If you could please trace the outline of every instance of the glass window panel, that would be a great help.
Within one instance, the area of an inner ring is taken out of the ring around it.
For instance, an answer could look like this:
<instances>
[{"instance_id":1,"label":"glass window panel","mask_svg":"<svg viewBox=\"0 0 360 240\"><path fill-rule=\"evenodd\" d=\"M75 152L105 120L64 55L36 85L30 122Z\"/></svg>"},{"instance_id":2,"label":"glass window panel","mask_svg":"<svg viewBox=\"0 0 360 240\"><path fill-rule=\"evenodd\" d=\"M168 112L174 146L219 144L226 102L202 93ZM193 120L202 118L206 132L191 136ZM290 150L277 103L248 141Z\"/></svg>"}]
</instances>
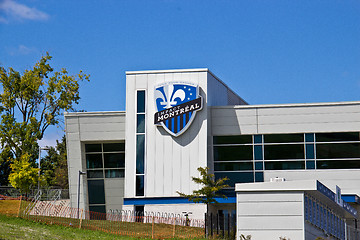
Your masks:
<instances>
[{"instance_id":1,"label":"glass window panel","mask_svg":"<svg viewBox=\"0 0 360 240\"><path fill-rule=\"evenodd\" d=\"M276 162L265 162L265 169L268 170L282 170L299 169L305 169L305 161L280 161Z\"/></svg>"},{"instance_id":2,"label":"glass window panel","mask_svg":"<svg viewBox=\"0 0 360 240\"><path fill-rule=\"evenodd\" d=\"M225 162L223 163L215 163L215 171L228 171L245 170L253 170L253 163L251 162L233 162L227 163L229 162Z\"/></svg>"},{"instance_id":3,"label":"glass window panel","mask_svg":"<svg viewBox=\"0 0 360 240\"><path fill-rule=\"evenodd\" d=\"M125 151L125 143L105 143L107 144L103 144L104 153L105 152L112 152L121 151Z\"/></svg>"},{"instance_id":4,"label":"glass window panel","mask_svg":"<svg viewBox=\"0 0 360 240\"><path fill-rule=\"evenodd\" d=\"M106 209L105 205L101 205L91 206L90 204L89 208L90 214L90 219L93 220L106 220Z\"/></svg>"},{"instance_id":5,"label":"glass window panel","mask_svg":"<svg viewBox=\"0 0 360 240\"><path fill-rule=\"evenodd\" d=\"M319 142L324 142L341 141L358 141L360 140L359 136L359 132L344 132L340 133L316 133L316 141Z\"/></svg>"},{"instance_id":6,"label":"glass window panel","mask_svg":"<svg viewBox=\"0 0 360 240\"><path fill-rule=\"evenodd\" d=\"M214 136L213 139L213 143L216 144L251 144L252 142L252 135L239 135L235 136Z\"/></svg>"},{"instance_id":7,"label":"glass window panel","mask_svg":"<svg viewBox=\"0 0 360 240\"><path fill-rule=\"evenodd\" d=\"M243 183L254 182L254 173L252 172L215 172L215 178L217 179L227 177L229 178L229 180L225 182L227 184L232 187L236 186L235 185L235 183Z\"/></svg>"},{"instance_id":8,"label":"glass window panel","mask_svg":"<svg viewBox=\"0 0 360 240\"><path fill-rule=\"evenodd\" d=\"M240 160L252 160L253 158L253 153L252 146L250 145L248 146L215 146L214 149L214 160L217 161L221 161Z\"/></svg>"},{"instance_id":9,"label":"glass window panel","mask_svg":"<svg viewBox=\"0 0 360 240\"><path fill-rule=\"evenodd\" d=\"M306 144L306 159L314 159L315 157L314 148L314 144Z\"/></svg>"},{"instance_id":10,"label":"glass window panel","mask_svg":"<svg viewBox=\"0 0 360 240\"><path fill-rule=\"evenodd\" d=\"M144 169L145 147L145 135L137 135L136 138L137 136L136 157L136 174L142 174L144 173Z\"/></svg>"},{"instance_id":11,"label":"glass window panel","mask_svg":"<svg viewBox=\"0 0 360 240\"><path fill-rule=\"evenodd\" d=\"M286 145L265 145L264 148L264 159L266 160L287 159L304 159L304 144L290 144Z\"/></svg>"},{"instance_id":12,"label":"glass window panel","mask_svg":"<svg viewBox=\"0 0 360 240\"><path fill-rule=\"evenodd\" d=\"M136 176L136 196L144 196L144 177L143 175L140 175Z\"/></svg>"},{"instance_id":13,"label":"glass window panel","mask_svg":"<svg viewBox=\"0 0 360 240\"><path fill-rule=\"evenodd\" d=\"M87 170L87 178L103 178L103 170Z\"/></svg>"},{"instance_id":14,"label":"glass window panel","mask_svg":"<svg viewBox=\"0 0 360 240\"><path fill-rule=\"evenodd\" d=\"M315 169L315 161L306 161L306 168L309 169Z\"/></svg>"},{"instance_id":15,"label":"glass window panel","mask_svg":"<svg viewBox=\"0 0 360 240\"><path fill-rule=\"evenodd\" d=\"M120 168L125 167L125 153L104 153L104 167L107 168Z\"/></svg>"},{"instance_id":16,"label":"glass window panel","mask_svg":"<svg viewBox=\"0 0 360 240\"><path fill-rule=\"evenodd\" d=\"M302 134L267 134L269 135L264 135L264 142L267 143L279 143L296 142L304 142L304 135Z\"/></svg>"},{"instance_id":17,"label":"glass window panel","mask_svg":"<svg viewBox=\"0 0 360 240\"><path fill-rule=\"evenodd\" d=\"M308 142L314 142L314 133L306 133L305 136L305 141Z\"/></svg>"},{"instance_id":18,"label":"glass window panel","mask_svg":"<svg viewBox=\"0 0 360 240\"><path fill-rule=\"evenodd\" d=\"M360 160L335 160L321 161L317 160L316 165L317 169L359 169L360 167Z\"/></svg>"},{"instance_id":19,"label":"glass window panel","mask_svg":"<svg viewBox=\"0 0 360 240\"><path fill-rule=\"evenodd\" d=\"M255 172L255 182L264 182L264 176L263 172Z\"/></svg>"},{"instance_id":20,"label":"glass window panel","mask_svg":"<svg viewBox=\"0 0 360 240\"><path fill-rule=\"evenodd\" d=\"M102 144L85 144L85 152L102 152L101 145Z\"/></svg>"},{"instance_id":21,"label":"glass window panel","mask_svg":"<svg viewBox=\"0 0 360 240\"><path fill-rule=\"evenodd\" d=\"M255 162L255 169L258 170L263 170L263 162Z\"/></svg>"},{"instance_id":22,"label":"glass window panel","mask_svg":"<svg viewBox=\"0 0 360 240\"><path fill-rule=\"evenodd\" d=\"M262 143L262 135L254 135L254 142L255 144L259 144Z\"/></svg>"},{"instance_id":23,"label":"glass window panel","mask_svg":"<svg viewBox=\"0 0 360 240\"><path fill-rule=\"evenodd\" d=\"M316 144L316 158L319 159L325 159L344 158L360 158L360 143L332 143L334 144L328 143L330 144Z\"/></svg>"},{"instance_id":24,"label":"glass window panel","mask_svg":"<svg viewBox=\"0 0 360 240\"><path fill-rule=\"evenodd\" d=\"M125 174L124 170L122 169L106 169L105 172L105 177L108 178L124 178Z\"/></svg>"},{"instance_id":25,"label":"glass window panel","mask_svg":"<svg viewBox=\"0 0 360 240\"><path fill-rule=\"evenodd\" d=\"M137 113L145 113L145 91L143 90L139 91L137 91Z\"/></svg>"},{"instance_id":26,"label":"glass window panel","mask_svg":"<svg viewBox=\"0 0 360 240\"><path fill-rule=\"evenodd\" d=\"M145 114L137 114L137 133L145 133Z\"/></svg>"},{"instance_id":27,"label":"glass window panel","mask_svg":"<svg viewBox=\"0 0 360 240\"><path fill-rule=\"evenodd\" d=\"M105 204L104 182L104 180L88 180L88 190L89 204Z\"/></svg>"},{"instance_id":28,"label":"glass window panel","mask_svg":"<svg viewBox=\"0 0 360 240\"><path fill-rule=\"evenodd\" d=\"M101 168L103 167L102 160L102 154L86 154L87 169L88 168Z\"/></svg>"},{"instance_id":29,"label":"glass window panel","mask_svg":"<svg viewBox=\"0 0 360 240\"><path fill-rule=\"evenodd\" d=\"M262 147L261 145L254 145L254 148L255 160L263 160L263 156Z\"/></svg>"}]
</instances>

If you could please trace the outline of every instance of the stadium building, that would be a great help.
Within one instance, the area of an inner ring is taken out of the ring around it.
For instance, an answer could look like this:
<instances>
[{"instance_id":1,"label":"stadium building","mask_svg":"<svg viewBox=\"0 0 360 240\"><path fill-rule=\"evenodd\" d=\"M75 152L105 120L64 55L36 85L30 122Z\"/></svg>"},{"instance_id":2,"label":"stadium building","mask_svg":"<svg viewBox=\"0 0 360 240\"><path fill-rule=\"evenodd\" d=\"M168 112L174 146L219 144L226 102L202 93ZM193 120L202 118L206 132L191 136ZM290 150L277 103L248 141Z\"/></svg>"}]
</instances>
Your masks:
<instances>
[{"instance_id":1,"label":"stadium building","mask_svg":"<svg viewBox=\"0 0 360 240\"><path fill-rule=\"evenodd\" d=\"M213 211L228 212L238 210L238 222L250 222L251 214L241 210L265 206L259 214L266 214L271 209L278 209L277 213L285 206L296 211L303 232L316 229L325 234L329 230L321 224L325 207L339 230L338 236L332 235L334 239L343 239L340 233L345 223L357 227L360 187L360 102L346 102L290 104L249 105L223 82L207 69L186 69L182 70L170 70L126 72L126 111L104 112L78 112L65 114L66 131L68 151L69 182L72 207L77 207L77 197L80 178L80 208L92 211L105 212L116 209L143 211L156 211L172 213L193 212L192 217L199 219L204 217L206 206L202 204L194 204L180 197L176 192L190 193L200 187L190 180L192 176L198 176L197 167L209 167L217 178L228 177L230 187L224 191L228 198L222 199ZM252 233L251 227L238 230ZM350 204L337 201L339 196ZM303 239L301 234L290 239ZM263 203L268 196L272 203ZM311 220L315 213L320 219ZM289 201L299 203L288 206ZM294 194L295 198L291 200L289 193ZM299 226L288 227L296 230ZM284 218L285 223L292 220ZM273 232L276 227L269 226ZM81 176L79 171L87 174ZM274 212L271 216L279 215Z\"/></svg>"}]
</instances>

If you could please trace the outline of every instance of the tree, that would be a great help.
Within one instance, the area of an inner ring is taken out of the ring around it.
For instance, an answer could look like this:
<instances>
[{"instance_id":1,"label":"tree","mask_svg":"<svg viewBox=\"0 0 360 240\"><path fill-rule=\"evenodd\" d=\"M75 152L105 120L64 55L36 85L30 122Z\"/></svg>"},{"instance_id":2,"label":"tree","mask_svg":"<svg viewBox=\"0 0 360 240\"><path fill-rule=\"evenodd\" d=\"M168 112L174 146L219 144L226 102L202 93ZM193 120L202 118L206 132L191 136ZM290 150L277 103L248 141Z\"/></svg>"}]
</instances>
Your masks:
<instances>
[{"instance_id":1,"label":"tree","mask_svg":"<svg viewBox=\"0 0 360 240\"><path fill-rule=\"evenodd\" d=\"M62 142L56 141L56 146L49 148L47 156L41 159L41 172L44 176L46 184L49 186L57 186L63 189L68 189L68 175L67 160L66 143L66 139L65 134L60 141Z\"/></svg>"},{"instance_id":2,"label":"tree","mask_svg":"<svg viewBox=\"0 0 360 240\"><path fill-rule=\"evenodd\" d=\"M35 168L31 167L31 163L29 161L29 154L25 153L18 159L14 160L14 161L11 165L12 172L11 173L9 177L9 180L12 186L18 189L23 193L28 194L31 188L31 187L35 186L39 180L38 175L38 168Z\"/></svg>"},{"instance_id":3,"label":"tree","mask_svg":"<svg viewBox=\"0 0 360 240\"><path fill-rule=\"evenodd\" d=\"M74 110L74 105L77 104L80 98L79 93L79 83L84 80L89 80L89 76L80 71L78 75L69 75L65 68L55 72L48 62L53 58L48 53L36 63L32 69L26 70L21 74L12 68L7 71L2 67L0 67L0 84L3 91L0 95L0 114L1 118L0 129L0 142L2 149L6 149L14 156L7 160L11 162L15 159L20 159L26 152L29 156L28 160L34 165L38 155L38 146L37 141L42 139L47 128L52 125L58 125L60 121L60 117L63 111L69 111Z\"/></svg>"},{"instance_id":4,"label":"tree","mask_svg":"<svg viewBox=\"0 0 360 240\"><path fill-rule=\"evenodd\" d=\"M192 181L203 186L201 188L197 190L193 190L192 194L185 194L178 191L176 192L181 196L187 198L191 201L195 203L204 203L208 205L214 203L218 203L216 199L215 200L216 197L227 198L225 195L217 193L221 190L230 186L224 183L228 180L229 180L227 177L216 180L214 174L208 173L209 169L208 167L202 168L204 167L200 167L196 169L200 172L200 177L192 177Z\"/></svg>"},{"instance_id":5,"label":"tree","mask_svg":"<svg viewBox=\"0 0 360 240\"><path fill-rule=\"evenodd\" d=\"M10 159L14 158L13 157L12 153L8 150L10 149L2 149L2 151L0 154L0 186L7 186L9 183L9 175L11 171L10 165L11 163Z\"/></svg>"}]
</instances>

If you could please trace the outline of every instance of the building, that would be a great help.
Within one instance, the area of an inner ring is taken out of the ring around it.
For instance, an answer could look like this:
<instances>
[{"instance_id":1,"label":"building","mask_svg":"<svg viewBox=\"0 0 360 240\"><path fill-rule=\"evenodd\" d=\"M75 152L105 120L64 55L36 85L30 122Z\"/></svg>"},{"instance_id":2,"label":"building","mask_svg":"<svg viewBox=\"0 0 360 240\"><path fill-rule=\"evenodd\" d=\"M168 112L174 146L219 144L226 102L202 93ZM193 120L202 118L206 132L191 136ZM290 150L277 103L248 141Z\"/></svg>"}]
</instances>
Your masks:
<instances>
[{"instance_id":1,"label":"building","mask_svg":"<svg viewBox=\"0 0 360 240\"><path fill-rule=\"evenodd\" d=\"M249 105L223 82L207 69L187 69L183 70L139 71L126 73L126 112L82 112L65 114L71 203L73 207L77 206L78 181L80 176L80 208L103 212L116 209L180 213L191 211L193 218L203 218L206 206L189 202L178 195L176 191L188 193L199 187L191 181L191 176L198 176L197 167L207 165L217 178L228 176L231 187L224 192L229 196L218 205L215 210L234 211L236 207L235 183L266 182L277 177L291 181L309 179L318 180L335 192L338 185L341 189L343 196L358 210L360 188L360 102L313 103L301 104ZM79 175L79 171L87 172L86 176Z\"/></svg>"}]
</instances>

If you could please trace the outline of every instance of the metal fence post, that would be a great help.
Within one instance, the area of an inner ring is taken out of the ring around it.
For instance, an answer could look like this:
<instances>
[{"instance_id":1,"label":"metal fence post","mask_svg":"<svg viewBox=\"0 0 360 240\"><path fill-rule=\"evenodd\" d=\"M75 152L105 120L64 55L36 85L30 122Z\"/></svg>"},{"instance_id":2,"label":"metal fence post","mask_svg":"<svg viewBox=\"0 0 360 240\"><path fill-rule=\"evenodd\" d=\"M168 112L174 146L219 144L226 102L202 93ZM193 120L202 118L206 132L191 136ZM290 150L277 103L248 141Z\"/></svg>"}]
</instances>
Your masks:
<instances>
[{"instance_id":1,"label":"metal fence post","mask_svg":"<svg viewBox=\"0 0 360 240\"><path fill-rule=\"evenodd\" d=\"M154 215L152 218L152 239L154 239Z\"/></svg>"}]
</instances>

